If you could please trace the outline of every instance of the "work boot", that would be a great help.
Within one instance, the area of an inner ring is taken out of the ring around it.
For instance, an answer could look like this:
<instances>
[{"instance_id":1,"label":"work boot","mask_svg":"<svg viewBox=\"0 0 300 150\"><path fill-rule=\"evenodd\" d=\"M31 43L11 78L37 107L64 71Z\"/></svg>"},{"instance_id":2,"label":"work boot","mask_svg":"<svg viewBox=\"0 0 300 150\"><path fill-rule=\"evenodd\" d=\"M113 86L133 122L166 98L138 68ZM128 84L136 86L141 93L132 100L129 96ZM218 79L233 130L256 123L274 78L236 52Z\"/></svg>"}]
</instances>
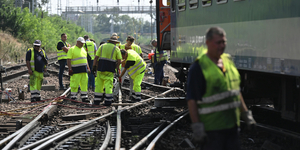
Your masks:
<instances>
[{"instance_id":1,"label":"work boot","mask_svg":"<svg viewBox=\"0 0 300 150\"><path fill-rule=\"evenodd\" d=\"M36 99L35 98L31 98L31 102L36 102Z\"/></svg>"},{"instance_id":2,"label":"work boot","mask_svg":"<svg viewBox=\"0 0 300 150\"><path fill-rule=\"evenodd\" d=\"M110 101L105 100L104 103L105 106L111 106L112 102Z\"/></svg>"}]
</instances>

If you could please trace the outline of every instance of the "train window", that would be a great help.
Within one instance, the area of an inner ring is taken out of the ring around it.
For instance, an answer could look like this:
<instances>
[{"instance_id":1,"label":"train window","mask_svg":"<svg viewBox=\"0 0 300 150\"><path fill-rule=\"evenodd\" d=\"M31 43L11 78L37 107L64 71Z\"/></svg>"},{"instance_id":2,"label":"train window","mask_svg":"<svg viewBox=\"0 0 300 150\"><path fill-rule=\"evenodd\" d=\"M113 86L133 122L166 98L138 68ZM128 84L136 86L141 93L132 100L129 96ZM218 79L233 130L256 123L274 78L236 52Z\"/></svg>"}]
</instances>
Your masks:
<instances>
[{"instance_id":1,"label":"train window","mask_svg":"<svg viewBox=\"0 0 300 150\"><path fill-rule=\"evenodd\" d=\"M217 4L222 4L227 3L228 0L217 0Z\"/></svg>"},{"instance_id":2,"label":"train window","mask_svg":"<svg viewBox=\"0 0 300 150\"><path fill-rule=\"evenodd\" d=\"M212 0L202 0L202 5L203 7L210 6L211 6L212 2Z\"/></svg>"},{"instance_id":3,"label":"train window","mask_svg":"<svg viewBox=\"0 0 300 150\"><path fill-rule=\"evenodd\" d=\"M171 12L175 12L176 8L176 0L171 0Z\"/></svg>"},{"instance_id":4,"label":"train window","mask_svg":"<svg viewBox=\"0 0 300 150\"><path fill-rule=\"evenodd\" d=\"M198 7L198 0L189 0L189 3L190 9L194 9Z\"/></svg>"},{"instance_id":5,"label":"train window","mask_svg":"<svg viewBox=\"0 0 300 150\"><path fill-rule=\"evenodd\" d=\"M184 11L186 8L186 2L185 4L186 0L178 0L178 11Z\"/></svg>"},{"instance_id":6,"label":"train window","mask_svg":"<svg viewBox=\"0 0 300 150\"><path fill-rule=\"evenodd\" d=\"M162 1L164 6L170 6L170 0L164 0Z\"/></svg>"}]
</instances>

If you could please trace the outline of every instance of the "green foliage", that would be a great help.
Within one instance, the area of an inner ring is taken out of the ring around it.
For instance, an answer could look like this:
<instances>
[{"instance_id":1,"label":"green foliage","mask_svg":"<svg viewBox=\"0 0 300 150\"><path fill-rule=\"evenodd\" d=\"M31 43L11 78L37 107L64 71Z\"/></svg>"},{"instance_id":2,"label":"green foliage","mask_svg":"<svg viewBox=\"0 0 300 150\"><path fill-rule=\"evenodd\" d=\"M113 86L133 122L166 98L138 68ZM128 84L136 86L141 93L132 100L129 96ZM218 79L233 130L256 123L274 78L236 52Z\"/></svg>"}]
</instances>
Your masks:
<instances>
[{"instance_id":1,"label":"green foliage","mask_svg":"<svg viewBox=\"0 0 300 150\"><path fill-rule=\"evenodd\" d=\"M93 38L92 34L87 32L81 27L71 22L64 20L59 16L55 15L56 16L48 16L48 14L38 9L36 9L34 14L38 14L37 16L32 14L28 8L20 9L22 8L16 8L11 4L7 2L5 3L1 1L0 4L2 4L0 7L0 29L4 31L10 32L13 36L18 38L25 42L32 43L37 39L42 40L42 47L44 47L47 52L56 50L56 45L59 40L62 33L66 33L68 37L68 42L72 45L76 44L76 39L81 36L88 35Z\"/></svg>"}]
</instances>

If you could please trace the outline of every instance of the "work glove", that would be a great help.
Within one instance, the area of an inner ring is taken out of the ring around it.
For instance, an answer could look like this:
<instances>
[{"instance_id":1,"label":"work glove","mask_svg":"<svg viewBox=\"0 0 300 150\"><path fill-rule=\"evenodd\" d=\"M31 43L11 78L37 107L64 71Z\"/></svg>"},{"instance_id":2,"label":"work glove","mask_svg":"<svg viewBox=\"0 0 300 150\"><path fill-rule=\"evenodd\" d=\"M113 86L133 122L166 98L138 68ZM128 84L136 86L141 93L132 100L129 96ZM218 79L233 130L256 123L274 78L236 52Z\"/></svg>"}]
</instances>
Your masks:
<instances>
[{"instance_id":1,"label":"work glove","mask_svg":"<svg viewBox=\"0 0 300 150\"><path fill-rule=\"evenodd\" d=\"M69 70L69 76L72 76L73 74L73 70Z\"/></svg>"},{"instance_id":2,"label":"work glove","mask_svg":"<svg viewBox=\"0 0 300 150\"><path fill-rule=\"evenodd\" d=\"M92 72L94 75L95 77L97 74L97 66L93 66Z\"/></svg>"},{"instance_id":3,"label":"work glove","mask_svg":"<svg viewBox=\"0 0 300 150\"><path fill-rule=\"evenodd\" d=\"M33 75L33 71L32 70L28 70L28 73L31 75Z\"/></svg>"},{"instance_id":4,"label":"work glove","mask_svg":"<svg viewBox=\"0 0 300 150\"><path fill-rule=\"evenodd\" d=\"M250 130L255 128L256 126L256 122L253 117L252 115L252 111L248 110L249 111L242 112L241 115L242 119L244 120L246 124L248 129Z\"/></svg>"},{"instance_id":5,"label":"work glove","mask_svg":"<svg viewBox=\"0 0 300 150\"><path fill-rule=\"evenodd\" d=\"M202 144L206 142L207 142L207 135L204 128L204 124L199 122L195 123L194 122L191 126L191 127L193 131L193 140L198 143Z\"/></svg>"}]
</instances>

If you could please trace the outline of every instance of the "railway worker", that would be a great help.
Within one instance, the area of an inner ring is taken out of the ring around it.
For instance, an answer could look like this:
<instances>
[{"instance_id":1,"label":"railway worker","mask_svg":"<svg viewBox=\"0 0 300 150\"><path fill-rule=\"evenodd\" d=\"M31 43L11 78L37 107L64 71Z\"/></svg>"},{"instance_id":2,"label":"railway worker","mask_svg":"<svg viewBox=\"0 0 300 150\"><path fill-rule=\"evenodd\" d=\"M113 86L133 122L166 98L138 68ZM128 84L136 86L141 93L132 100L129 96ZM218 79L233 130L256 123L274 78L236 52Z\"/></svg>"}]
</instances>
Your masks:
<instances>
[{"instance_id":1,"label":"railway worker","mask_svg":"<svg viewBox=\"0 0 300 150\"><path fill-rule=\"evenodd\" d=\"M88 71L90 74L90 70L87 59L87 53L85 49L83 47L86 42L83 37L78 37L76 45L70 48L67 54L67 63L69 70L70 79L71 95L71 99L76 100L77 98L78 88L80 84L82 102L84 102L89 103L88 98L88 91L87 87L88 83Z\"/></svg>"},{"instance_id":2,"label":"railway worker","mask_svg":"<svg viewBox=\"0 0 300 150\"><path fill-rule=\"evenodd\" d=\"M86 42L84 45L84 47L88 55L87 56L88 60L89 68L92 68L93 63L97 49L97 48L96 44L92 41L90 40L88 35L85 35L84 38ZM91 88L94 92L95 86L95 77L93 73L92 73L88 75L88 88Z\"/></svg>"},{"instance_id":3,"label":"railway worker","mask_svg":"<svg viewBox=\"0 0 300 150\"><path fill-rule=\"evenodd\" d=\"M117 33L114 33L110 36L116 36L117 38L118 39L119 39L119 35L118 37ZM121 42L119 43L117 43L116 46L120 48Z\"/></svg>"},{"instance_id":4,"label":"railway worker","mask_svg":"<svg viewBox=\"0 0 300 150\"><path fill-rule=\"evenodd\" d=\"M241 93L240 92L240 75L229 55L224 52L226 45L226 32L221 28L217 27L213 27L207 30L206 37L207 53L201 54L191 66L188 74L187 89L187 97L189 110L192 123L191 127L193 131L193 139L203 145L203 150L221 150L225 149L236 150L240 149L238 134L238 128L240 124L240 115L246 123L248 127L253 127L256 123L252 116L252 113L247 108L245 104Z\"/></svg>"},{"instance_id":5,"label":"railway worker","mask_svg":"<svg viewBox=\"0 0 300 150\"><path fill-rule=\"evenodd\" d=\"M162 85L162 81L164 77L164 73L163 68L166 63L168 58L167 53L165 50L159 51L158 52L157 46L157 42L156 40L152 40L151 44L155 47L154 62L155 79L154 84Z\"/></svg>"},{"instance_id":6,"label":"railway worker","mask_svg":"<svg viewBox=\"0 0 300 150\"><path fill-rule=\"evenodd\" d=\"M41 41L39 40L35 40L34 44L33 42L34 47L29 49L26 54L26 63L28 70L29 75L30 73L30 86L31 98L31 102L40 101L41 99L40 92L42 84L43 78L43 73L44 71L47 72L47 61L48 59L46 54L44 50L42 49L41 48Z\"/></svg>"},{"instance_id":7,"label":"railway worker","mask_svg":"<svg viewBox=\"0 0 300 150\"><path fill-rule=\"evenodd\" d=\"M70 43L69 45L66 41L67 39L67 35L64 33L61 34L61 39L57 44L57 51L58 61L60 66L59 71L59 76L58 74L59 80L59 87L60 85L59 89L61 90L65 90L65 86L64 88L62 80L63 78L63 74L65 67L67 63L67 53L70 47Z\"/></svg>"},{"instance_id":8,"label":"railway worker","mask_svg":"<svg viewBox=\"0 0 300 150\"><path fill-rule=\"evenodd\" d=\"M113 87L113 81L114 75L116 68L120 65L122 57L119 48L115 45L120 42L118 41L116 36L112 36L108 41L108 43L106 43L100 46L99 49L96 54L95 60L93 66L93 73L97 72L97 76L95 84L96 84L94 103L96 105L100 105L100 102L102 102L102 98L104 98L104 105L109 106L111 105L113 99L113 95L112 91ZM105 96L104 93L104 87L105 89ZM98 68L97 66L98 63Z\"/></svg>"},{"instance_id":9,"label":"railway worker","mask_svg":"<svg viewBox=\"0 0 300 150\"><path fill-rule=\"evenodd\" d=\"M129 46L127 47L131 46L131 48L135 51L143 58L142 51L140 47L138 45L134 44L134 40L135 40L133 36L128 36L126 40L126 44L122 45L120 45L120 49L125 49L126 46Z\"/></svg>"},{"instance_id":10,"label":"railway worker","mask_svg":"<svg viewBox=\"0 0 300 150\"><path fill-rule=\"evenodd\" d=\"M119 91L120 87L120 84L117 84L114 89L114 98L116 99L118 96ZM129 96L131 96L133 91L133 79L131 78L129 78L130 84L130 92ZM120 81L122 86L124 81L124 80L128 73L128 71L126 71L123 76L119 78L119 83ZM121 63L121 73L125 68L126 61L124 58ZM125 45L125 50L132 50L132 47L127 45Z\"/></svg>"},{"instance_id":11,"label":"railway worker","mask_svg":"<svg viewBox=\"0 0 300 150\"><path fill-rule=\"evenodd\" d=\"M122 77L128 69L128 74L133 81L133 85L132 100L135 102L141 101L141 86L142 80L144 76L146 67L146 64L139 54L135 51L130 49L128 50L127 51L122 49L121 51L122 57L125 61L126 63L124 68L125 68L122 72L120 76L122 79Z\"/></svg>"}]
</instances>

